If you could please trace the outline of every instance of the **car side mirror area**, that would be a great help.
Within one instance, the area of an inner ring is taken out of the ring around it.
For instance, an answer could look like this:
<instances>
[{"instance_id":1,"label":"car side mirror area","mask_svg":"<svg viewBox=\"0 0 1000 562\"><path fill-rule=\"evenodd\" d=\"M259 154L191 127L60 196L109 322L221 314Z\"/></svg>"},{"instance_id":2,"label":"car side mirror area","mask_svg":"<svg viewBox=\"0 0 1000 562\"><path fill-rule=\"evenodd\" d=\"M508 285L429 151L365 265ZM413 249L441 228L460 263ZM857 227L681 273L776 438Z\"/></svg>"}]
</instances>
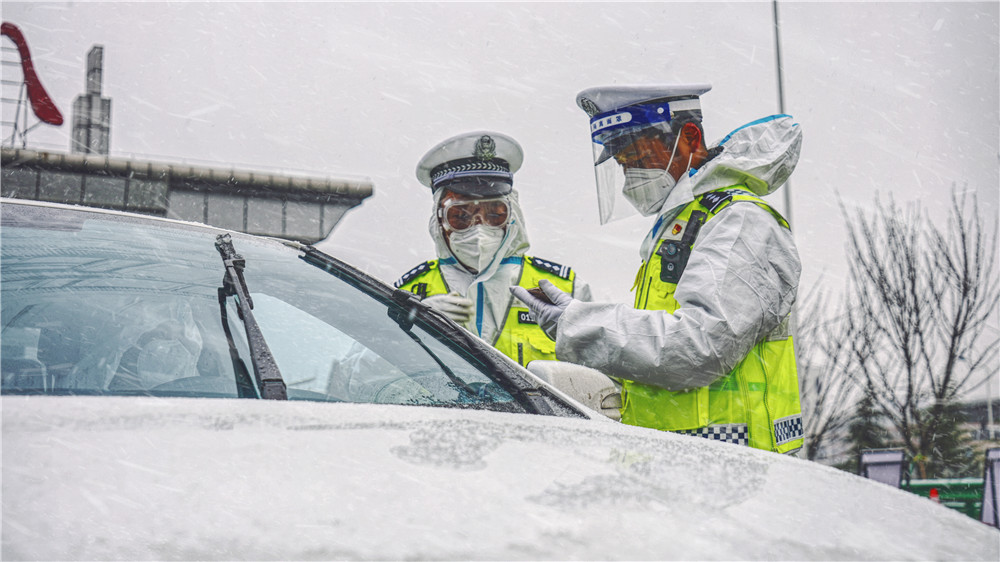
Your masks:
<instances>
[{"instance_id":1,"label":"car side mirror area","mask_svg":"<svg viewBox=\"0 0 1000 562\"><path fill-rule=\"evenodd\" d=\"M597 370L577 364L559 361L536 360L528 363L527 370L545 382L550 384L582 404L616 421L620 421L621 395L621 386L612 379Z\"/></svg>"}]
</instances>

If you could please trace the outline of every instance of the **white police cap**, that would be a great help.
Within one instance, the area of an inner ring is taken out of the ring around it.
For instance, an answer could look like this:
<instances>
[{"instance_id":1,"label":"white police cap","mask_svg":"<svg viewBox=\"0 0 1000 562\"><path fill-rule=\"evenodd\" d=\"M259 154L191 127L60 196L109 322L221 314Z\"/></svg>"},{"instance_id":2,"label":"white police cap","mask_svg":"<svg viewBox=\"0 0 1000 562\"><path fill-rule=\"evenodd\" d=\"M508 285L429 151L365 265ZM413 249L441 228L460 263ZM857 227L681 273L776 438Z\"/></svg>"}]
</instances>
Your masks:
<instances>
[{"instance_id":1,"label":"white police cap","mask_svg":"<svg viewBox=\"0 0 1000 562\"><path fill-rule=\"evenodd\" d=\"M443 188L470 196L483 197L505 195L512 190L513 174L522 166L523 154L521 146L512 138L504 134L488 131L475 131L458 135L443 141L428 151L420 160L416 169L416 176L421 183L434 191Z\"/></svg>"},{"instance_id":2,"label":"white police cap","mask_svg":"<svg viewBox=\"0 0 1000 562\"><path fill-rule=\"evenodd\" d=\"M591 118L629 106L658 100L675 101L670 106L672 116L681 111L700 111L700 103L698 97L710 90L712 85L704 84L642 85L619 85L589 88L577 94L577 103Z\"/></svg>"},{"instance_id":3,"label":"white police cap","mask_svg":"<svg viewBox=\"0 0 1000 562\"><path fill-rule=\"evenodd\" d=\"M712 88L710 84L688 84L684 85L620 85L590 88L577 94L577 104L589 115L592 140L596 145L603 145L603 149L595 158L595 165L600 165L634 140L634 135L654 128L668 134L672 129L672 122L679 117L701 121L702 117L699 96Z\"/></svg>"}]
</instances>

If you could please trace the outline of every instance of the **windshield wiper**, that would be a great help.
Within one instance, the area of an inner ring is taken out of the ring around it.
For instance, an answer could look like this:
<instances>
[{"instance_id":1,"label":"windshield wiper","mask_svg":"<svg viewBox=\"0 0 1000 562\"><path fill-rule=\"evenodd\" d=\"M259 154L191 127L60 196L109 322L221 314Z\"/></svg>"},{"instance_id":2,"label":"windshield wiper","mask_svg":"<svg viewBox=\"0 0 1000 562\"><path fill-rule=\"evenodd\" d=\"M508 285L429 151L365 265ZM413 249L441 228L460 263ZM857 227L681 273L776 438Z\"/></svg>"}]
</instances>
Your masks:
<instances>
[{"instance_id":1,"label":"windshield wiper","mask_svg":"<svg viewBox=\"0 0 1000 562\"><path fill-rule=\"evenodd\" d=\"M240 356L235 344L234 338L230 329L226 304L229 294L229 290L224 286L218 288L218 299L220 307L220 314L222 325L228 344L230 358L234 371L236 379L238 394L239 398L257 398L257 392L245 363Z\"/></svg>"},{"instance_id":2,"label":"windshield wiper","mask_svg":"<svg viewBox=\"0 0 1000 562\"><path fill-rule=\"evenodd\" d=\"M243 274L245 259L235 252L231 237L228 233L217 235L215 245L223 260L226 270L223 282L224 295L220 291L220 299L230 296L236 296L239 316L243 322L249 347L251 352L251 361L262 399L287 400L286 386L274 358L252 313L253 304Z\"/></svg>"},{"instance_id":3,"label":"windshield wiper","mask_svg":"<svg viewBox=\"0 0 1000 562\"><path fill-rule=\"evenodd\" d=\"M433 337L440 343L464 356L499 387L513 397L518 404L531 414L556 415L556 410L575 412L578 417L587 417L541 385L534 379L528 379L519 373L514 363L507 360L497 351L487 345L482 345L481 340L453 322L447 321L443 315L430 313L431 308L418 304L411 293L385 288L381 281L311 246L288 240L280 240L283 244L303 252L302 260L340 279L387 306L389 315L412 339L415 335L410 332L414 322L419 319L425 329L430 326ZM482 388L479 383L467 384L450 370L436 354L428 350L429 355L435 360L449 379L464 394L478 396L491 392L489 388ZM422 341L417 341L419 346L428 349Z\"/></svg>"},{"instance_id":4,"label":"windshield wiper","mask_svg":"<svg viewBox=\"0 0 1000 562\"><path fill-rule=\"evenodd\" d=\"M413 321L416 316L416 307L419 303L417 297L410 292L397 289L392 293L392 300L402 309L389 308L388 314L412 340L418 344L437 364L442 371L460 393L464 393L468 396L474 398L481 395L453 372L444 361L423 342L420 337L412 332Z\"/></svg>"}]
</instances>

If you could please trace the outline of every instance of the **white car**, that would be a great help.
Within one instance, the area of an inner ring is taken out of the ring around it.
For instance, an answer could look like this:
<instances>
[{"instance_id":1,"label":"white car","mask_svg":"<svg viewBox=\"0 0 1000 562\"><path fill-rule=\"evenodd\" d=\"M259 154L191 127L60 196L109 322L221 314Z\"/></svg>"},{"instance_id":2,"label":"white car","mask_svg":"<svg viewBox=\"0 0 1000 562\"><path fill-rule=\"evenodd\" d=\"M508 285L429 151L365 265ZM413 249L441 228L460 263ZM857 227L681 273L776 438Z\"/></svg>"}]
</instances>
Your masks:
<instances>
[{"instance_id":1,"label":"white car","mask_svg":"<svg viewBox=\"0 0 1000 562\"><path fill-rule=\"evenodd\" d=\"M880 559L998 560L1000 532L917 496L801 459L615 423L509 361L435 312L311 247L242 235L204 226L98 210L4 200L0 204L0 289L2 293L2 559L47 559Z\"/></svg>"}]
</instances>

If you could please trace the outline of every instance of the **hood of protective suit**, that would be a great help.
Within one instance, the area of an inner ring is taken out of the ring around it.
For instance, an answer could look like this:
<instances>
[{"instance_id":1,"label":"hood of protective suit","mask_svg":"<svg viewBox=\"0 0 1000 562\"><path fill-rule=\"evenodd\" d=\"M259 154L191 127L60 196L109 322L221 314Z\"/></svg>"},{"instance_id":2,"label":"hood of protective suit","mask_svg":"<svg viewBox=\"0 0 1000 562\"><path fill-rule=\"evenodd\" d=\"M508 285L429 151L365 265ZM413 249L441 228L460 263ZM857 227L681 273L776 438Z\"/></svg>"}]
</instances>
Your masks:
<instances>
[{"instance_id":1,"label":"hood of protective suit","mask_svg":"<svg viewBox=\"0 0 1000 562\"><path fill-rule=\"evenodd\" d=\"M719 141L712 149L722 148L722 152L699 168L679 180L662 207L661 214L693 200L696 196L717 189L742 183L760 197L772 193L784 184L796 167L800 153L802 138L801 127L788 115L775 115L751 122L738 128Z\"/></svg>"},{"instance_id":2,"label":"hood of protective suit","mask_svg":"<svg viewBox=\"0 0 1000 562\"><path fill-rule=\"evenodd\" d=\"M523 256L530 246L525 226L523 213L519 203L517 190L512 190L508 195L509 216L505 235L491 263L477 274L470 272L463 267L449 247L437 218L437 212L445 190L440 188L434 194L431 216L428 225L430 235L434 241L440 269L450 289L459 293L473 301L475 310L481 311L468 329L492 344L495 339L512 297L509 290L510 285L515 284L521 269L520 260L508 260Z\"/></svg>"},{"instance_id":3,"label":"hood of protective suit","mask_svg":"<svg viewBox=\"0 0 1000 562\"><path fill-rule=\"evenodd\" d=\"M796 167L800 154L802 138L801 128L790 115L773 115L745 124L727 135L711 148L722 152L699 168L682 177L671 191L661 208L660 218L643 243L641 253L644 259L650 255L653 245L660 235L659 230L669 223L669 219L699 195L721 188L742 184L758 196L763 196L774 192L785 183Z\"/></svg>"}]
</instances>

